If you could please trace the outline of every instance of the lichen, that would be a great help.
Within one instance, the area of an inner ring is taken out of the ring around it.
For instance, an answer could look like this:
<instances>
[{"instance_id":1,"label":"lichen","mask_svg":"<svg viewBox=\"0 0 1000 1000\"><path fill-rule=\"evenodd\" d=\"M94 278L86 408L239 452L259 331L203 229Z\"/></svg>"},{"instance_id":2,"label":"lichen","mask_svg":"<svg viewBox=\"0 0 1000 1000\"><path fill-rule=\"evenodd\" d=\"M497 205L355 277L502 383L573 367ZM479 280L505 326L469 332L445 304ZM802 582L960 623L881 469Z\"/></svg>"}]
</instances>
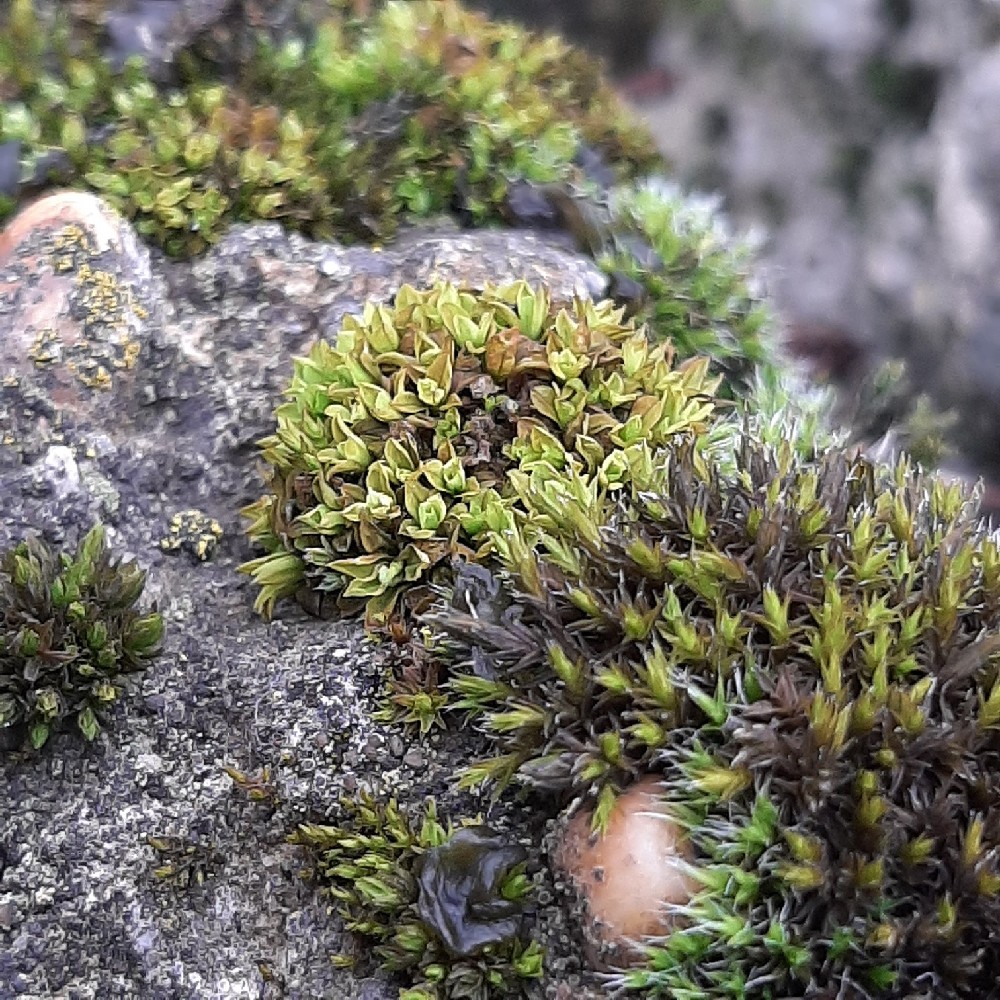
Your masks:
<instances>
[{"instance_id":1,"label":"lichen","mask_svg":"<svg viewBox=\"0 0 1000 1000\"><path fill-rule=\"evenodd\" d=\"M204 562L211 558L223 534L223 529L217 520L197 509L189 508L175 513L170 518L166 535L159 540L160 548L166 552L186 551L195 561Z\"/></svg>"},{"instance_id":2,"label":"lichen","mask_svg":"<svg viewBox=\"0 0 1000 1000\"><path fill-rule=\"evenodd\" d=\"M520 983L542 975L542 951L536 943L524 940L525 903L532 886L524 871L525 851L517 844L479 824L445 828L438 820L432 799L419 819L411 819L392 801L380 804L366 795L343 802L347 821L341 826L305 824L289 839L308 848L314 859L313 874L331 897L348 930L374 941L378 965L385 971L405 974L410 986L400 996L430 1000L481 1000L520 995ZM342 956L342 964L356 964L350 956Z\"/></svg>"}]
</instances>

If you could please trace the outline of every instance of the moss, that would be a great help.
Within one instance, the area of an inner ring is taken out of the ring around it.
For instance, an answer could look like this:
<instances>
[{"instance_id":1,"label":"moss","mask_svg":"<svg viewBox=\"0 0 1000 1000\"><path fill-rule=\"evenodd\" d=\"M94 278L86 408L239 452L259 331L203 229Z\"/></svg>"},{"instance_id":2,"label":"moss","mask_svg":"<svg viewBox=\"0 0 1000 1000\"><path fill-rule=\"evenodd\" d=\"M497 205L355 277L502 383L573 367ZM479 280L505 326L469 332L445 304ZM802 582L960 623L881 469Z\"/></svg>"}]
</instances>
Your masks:
<instances>
[{"instance_id":1,"label":"moss","mask_svg":"<svg viewBox=\"0 0 1000 1000\"><path fill-rule=\"evenodd\" d=\"M661 777L671 818L685 827L696 852L691 871L702 890L675 912L678 928L652 944L648 966L613 978L612 985L666 997L945 995L970 998L991 994L999 971L992 943L1000 926L1000 801L995 778L1000 759L1000 548L963 490L901 464L891 469L835 450L805 462L788 447L767 447L747 432L730 467L678 440L641 491L581 511L597 533L574 536L575 512L568 507L541 532L530 518L507 546L506 606L498 617L486 603L438 609L428 620L461 653L450 683L464 710L494 745L494 755L469 769L465 783L519 781L554 794L553 807L573 794L596 802L595 823L603 826L619 789L647 773ZM529 485L524 501L551 510L540 481Z\"/></svg>"},{"instance_id":2,"label":"moss","mask_svg":"<svg viewBox=\"0 0 1000 1000\"><path fill-rule=\"evenodd\" d=\"M636 319L646 323L654 340L669 340L680 358L710 357L713 370L723 375L725 395L748 398L755 392L757 376L780 367L770 338L771 318L768 308L751 286L749 252L726 232L715 200L699 201L660 181L653 181L619 188L612 200L606 234L596 258L615 281L629 280L639 288L635 305Z\"/></svg>"},{"instance_id":3,"label":"moss","mask_svg":"<svg viewBox=\"0 0 1000 1000\"><path fill-rule=\"evenodd\" d=\"M523 981L541 976L542 950L524 939L525 905L532 886L524 871L525 851L482 825L446 827L439 822L432 799L418 819L411 819L392 801L381 805L364 796L344 803L347 818L343 826L301 825L290 840L308 848L316 864L311 872L324 886L349 930L373 941L378 966L386 971L404 974L410 985L400 996L424 1000L479 1000L520 995ZM352 958L343 956L343 964L355 964Z\"/></svg>"},{"instance_id":4,"label":"moss","mask_svg":"<svg viewBox=\"0 0 1000 1000\"><path fill-rule=\"evenodd\" d=\"M182 78L169 87L154 84L135 60L114 71L64 16L52 25L37 23L26 0L19 0L9 12L6 36L0 31L0 142L17 143L24 166L22 194L30 194L51 181L92 188L118 208L148 240L184 257L205 249L233 222L271 219L316 238L384 240L403 222L449 212L467 225L536 224L565 226L611 275L614 294L684 357L706 351L733 382L731 393L744 395L756 370L775 363L762 334L766 317L748 288L742 255L679 196L631 185L665 166L645 128L619 103L591 59L554 37L540 37L464 10L453 0L362 4L334 2L309 39L258 37L256 54L222 70L195 47L177 54Z\"/></svg>"},{"instance_id":5,"label":"moss","mask_svg":"<svg viewBox=\"0 0 1000 1000\"><path fill-rule=\"evenodd\" d=\"M181 58L188 83L163 93L134 61L117 72L84 41L73 37L66 19L51 27L34 20L31 4L20 0L11 8L0 56L5 105L0 125L0 141L20 142L28 176L44 173L43 163L57 161L61 181L91 186L134 221L140 232L177 255L200 251L234 220L274 218L317 237L345 235L385 238L403 215L421 217L455 208L475 224L498 220L510 183L582 180L573 158L583 146L597 150L622 180L658 162L651 139L621 107L590 61L553 37L537 38L509 25L494 24L450 2L389 3L365 20L333 8L308 45L293 38L277 45L261 35L259 51L224 85L192 49Z\"/></svg>"},{"instance_id":6,"label":"moss","mask_svg":"<svg viewBox=\"0 0 1000 1000\"><path fill-rule=\"evenodd\" d=\"M162 836L148 836L146 841L156 854L158 863L151 873L158 883L182 890L186 890L202 885L213 876L225 860L223 854L215 848L213 843L198 843L182 837Z\"/></svg>"},{"instance_id":7,"label":"moss","mask_svg":"<svg viewBox=\"0 0 1000 1000\"><path fill-rule=\"evenodd\" d=\"M145 574L134 565L117 563L106 546L103 526L97 526L82 539L74 555L63 553L35 537L19 543L0 557L0 731L6 743L15 744L22 739L37 750L67 722L73 721L87 740L94 740L106 711L122 694L125 676L142 669L159 648L163 623L157 612L141 615L135 607L143 589Z\"/></svg>"},{"instance_id":8,"label":"moss","mask_svg":"<svg viewBox=\"0 0 1000 1000\"><path fill-rule=\"evenodd\" d=\"M651 463L654 450L685 429L704 431L713 414L715 384L703 359L674 369L667 345L655 346L609 302L578 301L559 310L542 290L519 283L476 296L441 284L424 293L402 287L393 306L368 306L361 317L348 317L334 345L319 341L308 358L300 359L274 434L260 443L271 469L271 493L246 509L250 534L268 553L242 566L260 586L257 609L269 614L276 600L305 589L336 597L342 611L365 606L369 624L385 624L404 591L414 606L426 595L428 585L457 558L482 560L503 544L502 533L526 513L518 496L519 481L537 467L581 469L580 488L589 494L626 488L637 467Z\"/></svg>"}]
</instances>

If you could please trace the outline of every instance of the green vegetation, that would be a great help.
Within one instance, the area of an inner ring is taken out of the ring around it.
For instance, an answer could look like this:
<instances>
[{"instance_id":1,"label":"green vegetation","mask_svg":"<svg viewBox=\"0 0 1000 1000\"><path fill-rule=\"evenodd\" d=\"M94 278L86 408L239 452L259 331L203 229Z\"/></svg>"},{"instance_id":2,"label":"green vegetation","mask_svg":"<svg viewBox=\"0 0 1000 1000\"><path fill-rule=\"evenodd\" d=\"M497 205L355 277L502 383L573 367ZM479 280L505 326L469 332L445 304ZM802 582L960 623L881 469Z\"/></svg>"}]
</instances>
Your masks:
<instances>
[{"instance_id":1,"label":"green vegetation","mask_svg":"<svg viewBox=\"0 0 1000 1000\"><path fill-rule=\"evenodd\" d=\"M116 73L85 39L74 37L66 20L50 26L36 20L30 0L14 0L0 39L0 79L4 96L0 140L20 142L28 177L56 162L63 181L96 189L135 223L140 232L173 254L198 253L234 221L272 218L320 238L348 235L371 239L388 237L403 215L422 217L453 209L477 224L502 220L511 183L582 183L586 178L573 159L584 144L606 158L621 181L659 162L648 134L620 106L592 62L554 37L537 38L512 25L494 24L448 0L389 3L369 19L354 19L336 3L308 46L292 37L278 47L262 38L254 59L235 68L231 85L218 82L218 69L191 52L183 53L184 83L167 92L153 84L136 61Z\"/></svg>"},{"instance_id":2,"label":"green vegetation","mask_svg":"<svg viewBox=\"0 0 1000 1000\"><path fill-rule=\"evenodd\" d=\"M253 520L248 532L268 553L242 567L261 586L256 607L269 614L276 600L306 587L335 595L345 610L365 605L369 624L385 624L404 589L418 603L438 569L447 570L454 558L482 560L504 545L503 537L526 513L519 495L535 467L577 470L577 488L592 495L627 487L638 467L650 464L653 451L683 431L704 432L715 407L716 379L709 378L705 359L674 368L668 345L655 346L609 302L578 301L561 310L551 305L545 292L520 283L474 295L441 284L424 293L402 287L392 307L368 305L362 317L348 317L334 346L320 340L307 358L297 360L287 402L277 410L277 432L260 443L272 470L271 491L243 512Z\"/></svg>"},{"instance_id":3,"label":"green vegetation","mask_svg":"<svg viewBox=\"0 0 1000 1000\"><path fill-rule=\"evenodd\" d=\"M526 901L533 885L524 871L525 851L484 826L443 827L431 799L419 820L413 821L391 801L383 806L364 796L344 803L348 818L344 826L302 825L290 839L309 848L315 863L311 874L322 883L349 930L373 940L379 965L384 971L404 973L411 986L400 993L401 1000L477 1000L520 995L521 982L541 976L543 953L536 943L527 943L521 933ZM353 957L341 956L342 965L355 965Z\"/></svg>"},{"instance_id":4,"label":"green vegetation","mask_svg":"<svg viewBox=\"0 0 1000 1000\"><path fill-rule=\"evenodd\" d=\"M464 10L453 0L387 2L368 17L355 17L353 3L334 2L308 43L291 36L280 43L261 36L253 58L221 68L194 49L178 53L179 79L171 87L155 84L136 60L117 71L98 55L95 44L60 12L52 24L39 21L29 0L13 0L0 36L0 144L16 144L22 167L22 192L30 196L50 183L96 190L125 215L145 238L174 255L189 256L213 244L233 222L271 219L318 239L387 240L402 222L450 212L467 225L540 223L567 228L610 275L614 294L650 326L651 337L671 339L679 356L708 355L727 378L724 394L742 396L752 391L754 373L776 365L763 332L766 314L748 288L743 257L709 217L678 194L638 182L665 167L646 130L617 100L591 59L553 37L540 37ZM0 219L17 205L13 197L0 206Z\"/></svg>"},{"instance_id":5,"label":"green vegetation","mask_svg":"<svg viewBox=\"0 0 1000 1000\"><path fill-rule=\"evenodd\" d=\"M789 446L769 447L750 427L729 467L679 438L636 492L583 502L571 472L531 480L521 499L530 516L508 534L499 615L489 602L438 608L428 619L456 654L449 687L497 751L466 771L466 784L519 782L596 802L595 824L602 825L618 790L647 772L662 776L673 816L687 828L698 852L694 872L703 890L677 912L677 930L649 948L649 965L615 977L613 985L665 997L833 996L847 983L851 996L898 997L939 991L970 1000L993 991L997 972L991 944L1000 925L1000 795L995 777L1000 757L1000 549L961 487L923 476L904 463L891 470L835 451L805 462Z\"/></svg>"},{"instance_id":6,"label":"green vegetation","mask_svg":"<svg viewBox=\"0 0 1000 1000\"><path fill-rule=\"evenodd\" d=\"M599 263L617 282L630 281L640 288L637 318L647 324L652 340L669 340L679 358L710 357L713 371L723 374L725 395L753 399L758 377L773 371L777 365L768 336L769 311L748 287L749 254L721 226L715 202L701 202L661 182L621 187L613 196L605 238L596 250Z\"/></svg>"},{"instance_id":7,"label":"green vegetation","mask_svg":"<svg viewBox=\"0 0 1000 1000\"><path fill-rule=\"evenodd\" d=\"M148 660L158 652L163 628L159 613L140 614L136 609L146 575L132 563L122 564L115 560L106 546L104 528L98 525L82 539L74 556L59 551L35 537L13 547L0 557L0 732L13 743L16 736L37 750L67 721L74 721L87 741L96 738L104 711L122 695L125 676L144 668Z\"/></svg>"}]
</instances>

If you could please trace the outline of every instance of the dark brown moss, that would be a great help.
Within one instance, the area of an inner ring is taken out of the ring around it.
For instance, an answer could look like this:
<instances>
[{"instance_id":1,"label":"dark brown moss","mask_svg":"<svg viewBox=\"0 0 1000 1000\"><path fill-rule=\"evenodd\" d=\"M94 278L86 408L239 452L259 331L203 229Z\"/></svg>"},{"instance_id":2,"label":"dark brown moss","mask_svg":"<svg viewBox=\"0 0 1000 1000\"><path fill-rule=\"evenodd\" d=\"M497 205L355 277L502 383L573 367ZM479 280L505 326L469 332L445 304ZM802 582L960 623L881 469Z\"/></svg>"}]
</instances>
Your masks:
<instances>
[{"instance_id":1,"label":"dark brown moss","mask_svg":"<svg viewBox=\"0 0 1000 1000\"><path fill-rule=\"evenodd\" d=\"M900 465L892 470L833 451L810 463L795 459L790 448L770 450L746 434L732 464L709 459L694 443L672 447L642 494L588 510L600 530L590 539L575 539L578 559L565 555L569 530L556 524L510 543L505 607L497 616L488 605L438 610L429 620L467 657L450 683L498 753L469 769L467 782L520 780L551 792L594 797L600 826L619 788L642 773L662 776L668 809L687 829L696 851L695 875L705 889L676 913L683 929L653 943L648 967L617 976L613 984L667 997L692 988L705 997L739 997L754 981L775 996L990 996L1000 967L991 943L1000 927L1000 551L963 489Z\"/></svg>"},{"instance_id":2,"label":"dark brown moss","mask_svg":"<svg viewBox=\"0 0 1000 1000\"><path fill-rule=\"evenodd\" d=\"M127 674L142 670L159 649L163 626L159 613L140 614L136 607L145 582L145 573L133 564L118 563L106 545L103 526L97 526L82 539L74 555L60 551L35 536L13 547L0 557L0 733L8 749L14 749L22 740L37 750L67 722L75 722L86 739L93 740L109 707L121 696Z\"/></svg>"}]
</instances>

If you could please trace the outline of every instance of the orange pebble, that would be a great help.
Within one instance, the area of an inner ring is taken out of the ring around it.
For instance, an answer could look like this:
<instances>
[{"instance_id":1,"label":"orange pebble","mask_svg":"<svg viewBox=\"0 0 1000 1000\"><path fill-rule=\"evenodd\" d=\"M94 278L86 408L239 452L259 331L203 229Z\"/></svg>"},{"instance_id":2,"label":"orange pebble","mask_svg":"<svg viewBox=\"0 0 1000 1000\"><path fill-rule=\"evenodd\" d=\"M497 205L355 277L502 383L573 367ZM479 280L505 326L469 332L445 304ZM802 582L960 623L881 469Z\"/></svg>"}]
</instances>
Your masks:
<instances>
[{"instance_id":1,"label":"orange pebble","mask_svg":"<svg viewBox=\"0 0 1000 1000\"><path fill-rule=\"evenodd\" d=\"M671 918L663 904L688 902L697 886L684 867L692 859L691 848L678 824L671 820L667 804L662 799L659 779L645 778L625 791L614 804L604 836L591 832L592 810L581 810L570 820L555 858L557 866L568 874L586 901L591 934L600 945L628 952L632 943L644 937L663 933L671 927Z\"/></svg>"}]
</instances>

